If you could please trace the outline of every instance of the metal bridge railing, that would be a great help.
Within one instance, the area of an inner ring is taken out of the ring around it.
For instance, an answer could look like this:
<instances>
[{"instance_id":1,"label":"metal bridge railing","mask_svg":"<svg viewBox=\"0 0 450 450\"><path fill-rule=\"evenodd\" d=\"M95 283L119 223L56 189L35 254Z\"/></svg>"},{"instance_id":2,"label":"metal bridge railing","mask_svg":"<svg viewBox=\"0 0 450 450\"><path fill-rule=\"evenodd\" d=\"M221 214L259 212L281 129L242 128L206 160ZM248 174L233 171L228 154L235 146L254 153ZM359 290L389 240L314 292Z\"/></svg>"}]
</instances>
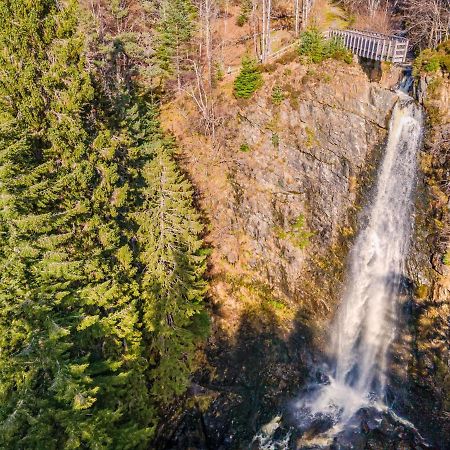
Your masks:
<instances>
[{"instance_id":1,"label":"metal bridge railing","mask_svg":"<svg viewBox=\"0 0 450 450\"><path fill-rule=\"evenodd\" d=\"M389 61L395 63L404 63L407 57L409 41L405 38L397 36L392 36L374 32L349 29L345 30L331 29L327 32L329 38L334 37L342 39L344 46L357 55L370 59L382 61Z\"/></svg>"}]
</instances>

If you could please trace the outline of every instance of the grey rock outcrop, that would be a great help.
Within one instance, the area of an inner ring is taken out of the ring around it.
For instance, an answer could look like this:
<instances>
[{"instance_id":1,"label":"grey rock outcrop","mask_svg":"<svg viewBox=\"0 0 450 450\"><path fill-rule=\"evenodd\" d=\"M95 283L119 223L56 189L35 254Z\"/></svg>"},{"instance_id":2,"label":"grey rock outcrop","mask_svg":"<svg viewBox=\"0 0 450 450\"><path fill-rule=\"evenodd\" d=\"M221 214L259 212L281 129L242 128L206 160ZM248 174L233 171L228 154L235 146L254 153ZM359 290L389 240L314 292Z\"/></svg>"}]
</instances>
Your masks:
<instances>
[{"instance_id":1,"label":"grey rock outcrop","mask_svg":"<svg viewBox=\"0 0 450 450\"><path fill-rule=\"evenodd\" d=\"M229 152L237 153L232 172L236 196L233 204L234 230L246 234L248 248L252 256L250 264L272 286L280 289L289 297L295 297L300 290L302 265L308 255L323 255L325 250L335 243L343 232L353 233L349 212L354 210L357 196L370 170L368 163L374 158L375 150L385 137L390 112L397 98L394 93L368 81L360 69L346 67L345 71L336 63L334 77L327 82L311 80L302 85L304 68L296 67L297 75L289 81L291 86L296 86L280 106L272 105L270 94L271 85L266 86L266 93L239 109L236 125L227 124L233 131L227 138ZM296 245L294 228L299 217L304 217L304 228L313 234L310 245ZM228 246L225 239L223 248L228 249L228 261L235 261L232 245ZM246 143L251 150L246 153L239 153L240 143ZM284 84L275 78L271 84Z\"/></svg>"}]
</instances>

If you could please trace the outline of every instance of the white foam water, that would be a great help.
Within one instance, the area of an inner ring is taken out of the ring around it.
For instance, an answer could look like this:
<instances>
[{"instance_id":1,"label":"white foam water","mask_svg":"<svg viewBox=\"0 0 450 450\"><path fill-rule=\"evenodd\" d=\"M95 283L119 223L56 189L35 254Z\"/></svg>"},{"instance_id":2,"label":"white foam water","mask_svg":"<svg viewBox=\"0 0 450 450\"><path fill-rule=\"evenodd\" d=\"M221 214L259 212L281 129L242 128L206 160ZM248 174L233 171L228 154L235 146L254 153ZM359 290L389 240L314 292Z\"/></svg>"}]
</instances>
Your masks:
<instances>
[{"instance_id":1,"label":"white foam water","mask_svg":"<svg viewBox=\"0 0 450 450\"><path fill-rule=\"evenodd\" d=\"M386 383L387 354L395 333L396 307L413 225L413 194L416 182L417 156L423 130L423 120L421 108L408 96L400 92L399 99L392 113L386 150L378 175L376 191L373 202L369 207L367 223L358 236L350 255L350 265L347 277L347 287L331 333L331 350L335 363L329 377L329 384L319 387L312 397L300 401L300 406L309 410L311 415L320 414L334 416L339 430L361 407L369 405L382 405Z\"/></svg>"}]
</instances>

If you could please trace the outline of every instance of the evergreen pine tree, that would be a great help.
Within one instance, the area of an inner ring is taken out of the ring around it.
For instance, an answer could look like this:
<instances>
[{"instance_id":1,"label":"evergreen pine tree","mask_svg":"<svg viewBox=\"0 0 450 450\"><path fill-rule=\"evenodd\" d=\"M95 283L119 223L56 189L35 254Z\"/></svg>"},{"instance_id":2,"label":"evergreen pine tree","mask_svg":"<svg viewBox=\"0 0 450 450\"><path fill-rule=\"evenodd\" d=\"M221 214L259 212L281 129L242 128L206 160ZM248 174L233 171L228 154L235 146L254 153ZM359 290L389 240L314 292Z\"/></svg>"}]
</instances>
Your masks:
<instances>
[{"instance_id":1,"label":"evergreen pine tree","mask_svg":"<svg viewBox=\"0 0 450 450\"><path fill-rule=\"evenodd\" d=\"M159 68L163 82L173 76L177 77L179 87L180 85L180 77L186 61L189 57L189 46L195 30L195 10L191 0L163 0L161 8L161 19L157 31L156 62Z\"/></svg>"},{"instance_id":2,"label":"evergreen pine tree","mask_svg":"<svg viewBox=\"0 0 450 450\"><path fill-rule=\"evenodd\" d=\"M202 227L192 204L192 190L190 184L179 172L171 153L170 144L166 143L153 149L154 157L144 168L143 172L146 184L144 192L144 208L136 217L139 226L138 239L142 247L140 258L145 267L142 283L144 296L144 320L152 354L153 367L151 372L152 392L160 402L166 403L175 395L179 395L186 389L191 370L196 342L205 335L209 326L204 313L203 299L206 289L203 277L206 266L206 254L202 249L202 242L199 237Z\"/></svg>"},{"instance_id":3,"label":"evergreen pine tree","mask_svg":"<svg viewBox=\"0 0 450 450\"><path fill-rule=\"evenodd\" d=\"M234 94L236 98L249 99L263 84L263 79L256 61L248 57L244 57L242 61L242 66L241 70L239 74L236 78L234 82Z\"/></svg>"}]
</instances>

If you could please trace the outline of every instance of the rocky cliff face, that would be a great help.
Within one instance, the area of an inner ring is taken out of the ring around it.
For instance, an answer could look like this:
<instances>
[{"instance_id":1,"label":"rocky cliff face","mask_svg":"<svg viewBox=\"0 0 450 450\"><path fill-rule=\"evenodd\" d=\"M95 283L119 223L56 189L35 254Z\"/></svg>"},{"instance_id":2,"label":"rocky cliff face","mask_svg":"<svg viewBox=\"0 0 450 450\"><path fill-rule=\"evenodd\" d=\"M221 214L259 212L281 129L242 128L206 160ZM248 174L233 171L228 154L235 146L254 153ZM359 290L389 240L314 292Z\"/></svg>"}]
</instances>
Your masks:
<instances>
[{"instance_id":1,"label":"rocky cliff face","mask_svg":"<svg viewBox=\"0 0 450 450\"><path fill-rule=\"evenodd\" d=\"M395 95L367 82L355 67L349 73L337 64L328 68L334 72L333 78L324 80L319 68L312 76L300 66L293 66L291 76L284 75L285 70L274 73L266 83L265 92L247 105L238 106L235 117L226 124L228 149L234 157L230 175L233 188L233 234L220 244L226 258L230 264L244 263L272 288L276 288L292 300L300 301L304 295L304 282L301 276L308 255L324 255L324 250L335 244L343 233L352 233L352 223L348 218L349 208L354 206L362 178L367 174L367 163L376 147L384 138L388 115L395 101ZM279 105L274 105L269 93L276 85L280 86L288 98ZM244 235L249 256L243 260L239 242L235 241L236 235Z\"/></svg>"},{"instance_id":2,"label":"rocky cliff face","mask_svg":"<svg viewBox=\"0 0 450 450\"><path fill-rule=\"evenodd\" d=\"M264 87L249 101L236 101L231 94L231 80L219 85L216 109L222 121L213 144L195 130L195 124L187 120L195 115L191 102L181 100L171 105L163 115L165 126L175 134L183 149L182 160L199 193L199 203L209 221L207 238L212 246L211 269L211 295L213 333L202 356L201 368L188 401L193 408L181 418L173 412L170 427L175 432L161 439L161 448L242 448L258 428L288 401L293 399L306 379L311 362L324 350L328 324L339 298L346 253L354 234L363 197L369 196L372 177L386 136L389 117L397 98L393 92L369 81L360 67L333 62L307 67L294 62L287 64L273 64L266 68Z\"/></svg>"}]
</instances>

